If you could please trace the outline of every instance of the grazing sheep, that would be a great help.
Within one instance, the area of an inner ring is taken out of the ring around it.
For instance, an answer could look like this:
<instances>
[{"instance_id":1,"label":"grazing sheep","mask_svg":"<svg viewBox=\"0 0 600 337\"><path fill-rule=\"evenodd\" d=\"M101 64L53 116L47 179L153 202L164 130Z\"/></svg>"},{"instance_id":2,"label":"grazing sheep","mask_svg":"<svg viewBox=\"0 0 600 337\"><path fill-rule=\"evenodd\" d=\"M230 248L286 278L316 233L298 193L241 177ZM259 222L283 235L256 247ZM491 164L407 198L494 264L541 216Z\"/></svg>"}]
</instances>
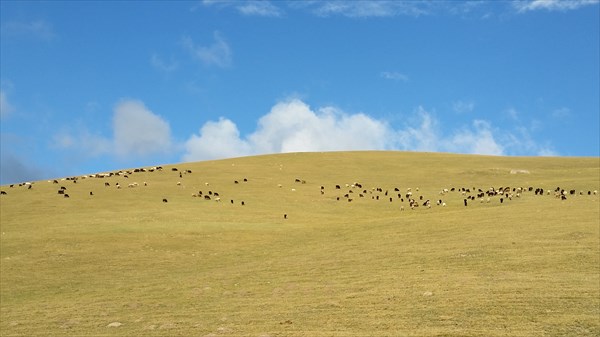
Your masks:
<instances>
[{"instance_id":1,"label":"grazing sheep","mask_svg":"<svg viewBox=\"0 0 600 337\"><path fill-rule=\"evenodd\" d=\"M5 191L0 191L0 195L7 195L7 192Z\"/></svg>"},{"instance_id":2,"label":"grazing sheep","mask_svg":"<svg viewBox=\"0 0 600 337\"><path fill-rule=\"evenodd\" d=\"M167 203L169 201L165 198L163 198L162 201L163 203Z\"/></svg>"},{"instance_id":3,"label":"grazing sheep","mask_svg":"<svg viewBox=\"0 0 600 337\"><path fill-rule=\"evenodd\" d=\"M241 201L241 205L244 206L245 204L245 202L243 201Z\"/></svg>"},{"instance_id":4,"label":"grazing sheep","mask_svg":"<svg viewBox=\"0 0 600 337\"><path fill-rule=\"evenodd\" d=\"M69 198L70 196L68 194L64 194L64 198Z\"/></svg>"},{"instance_id":5,"label":"grazing sheep","mask_svg":"<svg viewBox=\"0 0 600 337\"><path fill-rule=\"evenodd\" d=\"M91 191L89 192L90 196L93 196L93 192Z\"/></svg>"},{"instance_id":6,"label":"grazing sheep","mask_svg":"<svg viewBox=\"0 0 600 337\"><path fill-rule=\"evenodd\" d=\"M206 200L211 200L211 197L209 195L205 195L204 198Z\"/></svg>"}]
</instances>

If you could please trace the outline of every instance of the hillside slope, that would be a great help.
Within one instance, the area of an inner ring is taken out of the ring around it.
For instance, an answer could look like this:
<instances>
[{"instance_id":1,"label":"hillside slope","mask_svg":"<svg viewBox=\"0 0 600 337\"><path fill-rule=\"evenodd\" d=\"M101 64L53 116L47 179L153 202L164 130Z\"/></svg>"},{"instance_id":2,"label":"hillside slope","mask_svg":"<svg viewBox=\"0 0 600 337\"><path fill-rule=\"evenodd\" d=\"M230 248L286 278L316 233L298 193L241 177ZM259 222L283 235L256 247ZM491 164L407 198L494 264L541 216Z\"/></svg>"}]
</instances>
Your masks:
<instances>
[{"instance_id":1,"label":"hillside slope","mask_svg":"<svg viewBox=\"0 0 600 337\"><path fill-rule=\"evenodd\" d=\"M334 152L281 154L133 169L86 176L1 187L0 204L0 335L7 336L79 335L284 336L369 336L411 335L502 336L551 335L595 336L600 334L600 248L600 195L600 158L535 158L472 156L431 153L379 152Z\"/></svg>"}]
</instances>

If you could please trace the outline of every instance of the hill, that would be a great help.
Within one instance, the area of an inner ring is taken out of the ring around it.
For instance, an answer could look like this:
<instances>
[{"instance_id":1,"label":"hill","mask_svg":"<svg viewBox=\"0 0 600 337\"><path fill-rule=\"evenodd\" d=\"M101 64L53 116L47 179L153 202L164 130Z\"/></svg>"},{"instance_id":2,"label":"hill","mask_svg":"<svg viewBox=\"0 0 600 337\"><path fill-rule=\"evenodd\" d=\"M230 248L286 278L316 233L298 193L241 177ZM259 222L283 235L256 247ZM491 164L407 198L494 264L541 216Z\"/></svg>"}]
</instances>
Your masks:
<instances>
[{"instance_id":1,"label":"hill","mask_svg":"<svg viewBox=\"0 0 600 337\"><path fill-rule=\"evenodd\" d=\"M379 152L332 152L280 154L140 168L2 187L0 202L0 336L90 335L211 336L600 336L600 195L600 158L542 158L473 156L432 153Z\"/></svg>"}]
</instances>

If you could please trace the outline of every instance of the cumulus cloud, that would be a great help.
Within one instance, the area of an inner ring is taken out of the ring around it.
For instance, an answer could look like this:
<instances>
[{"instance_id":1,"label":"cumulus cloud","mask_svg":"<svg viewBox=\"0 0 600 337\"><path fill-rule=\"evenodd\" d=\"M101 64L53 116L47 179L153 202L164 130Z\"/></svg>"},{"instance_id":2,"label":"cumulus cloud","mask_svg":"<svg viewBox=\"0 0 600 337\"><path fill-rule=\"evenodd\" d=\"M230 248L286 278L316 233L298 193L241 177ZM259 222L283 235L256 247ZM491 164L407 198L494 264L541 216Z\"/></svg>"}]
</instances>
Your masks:
<instances>
[{"instance_id":1,"label":"cumulus cloud","mask_svg":"<svg viewBox=\"0 0 600 337\"><path fill-rule=\"evenodd\" d=\"M297 99L277 103L269 113L260 118L255 132L246 137L241 137L236 125L232 121L223 118L216 122L207 122L201 129L199 135L194 135L186 142L184 160L198 160L267 153L322 151L384 149L392 149L393 136L387 124L363 114L347 114L334 107L326 107L314 111L305 103Z\"/></svg>"},{"instance_id":2,"label":"cumulus cloud","mask_svg":"<svg viewBox=\"0 0 600 337\"><path fill-rule=\"evenodd\" d=\"M133 159L168 153L175 147L173 142L169 123L146 107L142 101L127 99L119 102L115 105L112 121L113 138L108 137L90 131L83 125L78 126L75 130L67 128L62 129L52 137L53 147L78 151L88 157L95 157L104 155L115 156L121 159Z\"/></svg>"},{"instance_id":3,"label":"cumulus cloud","mask_svg":"<svg viewBox=\"0 0 600 337\"><path fill-rule=\"evenodd\" d=\"M232 52L229 45L218 31L214 31L213 35L215 42L209 46L202 46L196 45L190 37L184 37L182 41L184 47L191 53L193 57L197 59L207 66L229 67L232 62Z\"/></svg>"},{"instance_id":4,"label":"cumulus cloud","mask_svg":"<svg viewBox=\"0 0 600 337\"><path fill-rule=\"evenodd\" d=\"M313 109L298 98L277 103L266 115L259 119L255 131L246 136L242 136L234 122L226 118L205 123L197 134L192 135L185 144L184 161L192 161L271 153L361 150L396 150L457 153L491 155L556 155L549 145L539 146L532 138L528 129L521 127L512 130L496 129L490 122L483 120L474 120L469 124L455 130L445 130L433 113L419 106L413 113L412 118L407 118L410 122L399 128L394 128L386 122L361 113L349 114L334 107L327 107Z\"/></svg>"},{"instance_id":5,"label":"cumulus cloud","mask_svg":"<svg viewBox=\"0 0 600 337\"><path fill-rule=\"evenodd\" d=\"M192 135L186 142L184 146L186 152L183 156L183 161L191 161L205 159L223 158L244 156L252 154L251 148L248 142L240 138L240 134L236 125L231 121L222 117L218 122L210 121L204 124L200 130L199 135Z\"/></svg>"},{"instance_id":6,"label":"cumulus cloud","mask_svg":"<svg viewBox=\"0 0 600 337\"><path fill-rule=\"evenodd\" d=\"M531 1L514 1L513 5L519 13L523 13L531 11L539 10L554 11L561 11L574 10L586 6L597 4L599 3L599 0L535 0Z\"/></svg>"},{"instance_id":7,"label":"cumulus cloud","mask_svg":"<svg viewBox=\"0 0 600 337\"><path fill-rule=\"evenodd\" d=\"M145 156L156 153L165 153L172 148L170 126L166 121L146 108L143 102L135 100L123 100L116 105L113 118L114 147L117 155L124 157L129 155L140 156Z\"/></svg>"}]
</instances>

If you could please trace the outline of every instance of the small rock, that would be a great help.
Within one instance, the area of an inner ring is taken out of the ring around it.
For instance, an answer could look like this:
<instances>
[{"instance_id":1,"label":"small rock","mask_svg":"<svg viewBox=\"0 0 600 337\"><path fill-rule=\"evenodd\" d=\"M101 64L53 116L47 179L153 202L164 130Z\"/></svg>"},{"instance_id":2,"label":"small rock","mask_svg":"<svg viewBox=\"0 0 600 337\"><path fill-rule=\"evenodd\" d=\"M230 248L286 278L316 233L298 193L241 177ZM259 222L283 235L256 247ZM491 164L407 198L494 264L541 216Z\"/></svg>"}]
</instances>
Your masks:
<instances>
[{"instance_id":1,"label":"small rock","mask_svg":"<svg viewBox=\"0 0 600 337\"><path fill-rule=\"evenodd\" d=\"M110 323L106 326L109 327L119 327L123 324L119 322L113 322L111 323Z\"/></svg>"},{"instance_id":2,"label":"small rock","mask_svg":"<svg viewBox=\"0 0 600 337\"><path fill-rule=\"evenodd\" d=\"M433 292L429 291L427 291L423 293L423 296L428 297L433 295Z\"/></svg>"}]
</instances>

